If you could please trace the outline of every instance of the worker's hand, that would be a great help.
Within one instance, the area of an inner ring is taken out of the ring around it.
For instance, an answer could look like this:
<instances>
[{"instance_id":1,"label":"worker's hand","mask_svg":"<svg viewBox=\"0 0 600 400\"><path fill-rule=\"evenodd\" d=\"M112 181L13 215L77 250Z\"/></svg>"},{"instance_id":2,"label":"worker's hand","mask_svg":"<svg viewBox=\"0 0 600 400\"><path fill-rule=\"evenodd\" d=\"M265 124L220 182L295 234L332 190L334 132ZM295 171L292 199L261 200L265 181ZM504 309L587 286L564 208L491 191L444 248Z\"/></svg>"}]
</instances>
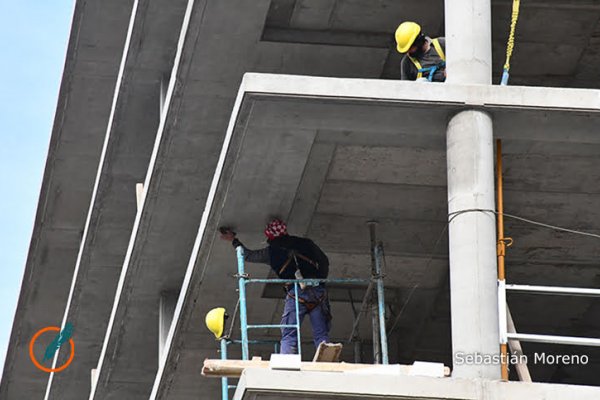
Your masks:
<instances>
[{"instance_id":1,"label":"worker's hand","mask_svg":"<svg viewBox=\"0 0 600 400\"><path fill-rule=\"evenodd\" d=\"M220 237L223 241L224 240L231 242L236 238L236 233L231 230L232 229L226 228L220 228Z\"/></svg>"}]
</instances>

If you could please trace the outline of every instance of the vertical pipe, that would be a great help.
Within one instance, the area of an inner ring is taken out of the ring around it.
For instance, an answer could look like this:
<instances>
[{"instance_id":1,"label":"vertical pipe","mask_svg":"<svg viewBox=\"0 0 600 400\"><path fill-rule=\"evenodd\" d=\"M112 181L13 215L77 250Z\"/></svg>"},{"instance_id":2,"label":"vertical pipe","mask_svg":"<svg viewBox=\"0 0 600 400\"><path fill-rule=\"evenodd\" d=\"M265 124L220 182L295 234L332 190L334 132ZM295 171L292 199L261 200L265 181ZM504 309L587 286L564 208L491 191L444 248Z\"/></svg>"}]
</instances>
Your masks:
<instances>
[{"instance_id":1,"label":"vertical pipe","mask_svg":"<svg viewBox=\"0 0 600 400\"><path fill-rule=\"evenodd\" d=\"M377 286L377 292L379 323L380 342L381 350L381 358L382 364L389 364L387 335L385 321L385 303L384 288L382 272L382 261L383 256L382 251L382 245L378 244L375 248L375 259Z\"/></svg>"},{"instance_id":2,"label":"vertical pipe","mask_svg":"<svg viewBox=\"0 0 600 400\"><path fill-rule=\"evenodd\" d=\"M373 353L373 360L374 364L381 364L381 359L380 333L379 326L379 314L378 305L375 301L375 297L372 291L370 295L371 309L372 331ZM377 222L373 221L368 222L370 237L371 263L371 276L377 276L376 267L375 249L377 244L377 234L376 232Z\"/></svg>"},{"instance_id":3,"label":"vertical pipe","mask_svg":"<svg viewBox=\"0 0 600 400\"><path fill-rule=\"evenodd\" d=\"M294 282L295 302L296 327L297 333L297 339L298 353L301 357L302 356L301 349L301 322L299 316L299 297L300 295L298 282Z\"/></svg>"},{"instance_id":4,"label":"vertical pipe","mask_svg":"<svg viewBox=\"0 0 600 400\"><path fill-rule=\"evenodd\" d=\"M503 187L502 144L500 139L497 139L496 144L497 188L497 232L498 237L497 247L498 269L498 305L499 327L501 362L501 379L505 381L509 380L508 365L508 353L507 345L508 343L507 334L506 295L505 276L505 262L506 244L504 234L503 201Z\"/></svg>"},{"instance_id":5,"label":"vertical pipe","mask_svg":"<svg viewBox=\"0 0 600 400\"><path fill-rule=\"evenodd\" d=\"M228 400L229 395L228 393L229 389L228 384L228 379L227 377L223 377L221 378L222 390L222 400ZM227 339L220 339L221 355L221 359L226 361L227 357Z\"/></svg>"},{"instance_id":6,"label":"vertical pipe","mask_svg":"<svg viewBox=\"0 0 600 400\"><path fill-rule=\"evenodd\" d=\"M475 110L467 110L459 113L452 118L448 126L447 135L448 211L451 216L449 223L449 246L453 356L481 354L499 357L499 336L497 271L496 258L496 217L490 212L481 212L476 210L495 210L494 175L494 161L492 119L487 113ZM474 379L500 379L500 370L497 365L469 364L455 362L453 376Z\"/></svg>"},{"instance_id":7,"label":"vertical pipe","mask_svg":"<svg viewBox=\"0 0 600 400\"><path fill-rule=\"evenodd\" d=\"M354 344L354 362L357 363L362 363L362 347L360 339L356 339L353 344Z\"/></svg>"},{"instance_id":8,"label":"vertical pipe","mask_svg":"<svg viewBox=\"0 0 600 400\"><path fill-rule=\"evenodd\" d=\"M247 323L247 315L246 292L245 288L246 282L246 278L244 262L244 250L242 246L237 246L236 250L238 265L238 284L240 304L240 325L242 346L242 360L249 360L248 332Z\"/></svg>"}]
</instances>

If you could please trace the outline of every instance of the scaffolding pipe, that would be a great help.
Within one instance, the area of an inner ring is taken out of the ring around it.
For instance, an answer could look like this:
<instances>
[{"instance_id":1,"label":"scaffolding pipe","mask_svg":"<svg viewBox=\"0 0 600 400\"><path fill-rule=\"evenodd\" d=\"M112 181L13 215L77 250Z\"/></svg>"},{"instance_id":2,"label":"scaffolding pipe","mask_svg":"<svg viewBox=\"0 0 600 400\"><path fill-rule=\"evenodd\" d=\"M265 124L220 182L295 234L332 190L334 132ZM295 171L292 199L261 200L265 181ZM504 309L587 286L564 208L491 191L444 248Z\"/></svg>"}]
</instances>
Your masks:
<instances>
[{"instance_id":1,"label":"scaffolding pipe","mask_svg":"<svg viewBox=\"0 0 600 400\"><path fill-rule=\"evenodd\" d=\"M511 340L519 340L524 342L541 343L553 344L572 345L587 346L600 347L600 339L594 338L548 335L534 334L516 333L508 333L508 338Z\"/></svg>"},{"instance_id":2,"label":"scaffolding pipe","mask_svg":"<svg viewBox=\"0 0 600 400\"><path fill-rule=\"evenodd\" d=\"M329 279L313 279L309 278L301 279L279 279L276 278L272 279L246 279L246 284L257 283L296 283L305 283L309 285L316 285L320 283L338 283L345 284L370 283L370 281L366 279L351 278Z\"/></svg>"},{"instance_id":3,"label":"scaffolding pipe","mask_svg":"<svg viewBox=\"0 0 600 400\"><path fill-rule=\"evenodd\" d=\"M228 379L227 377L223 377L221 378L222 388L222 400L228 400L229 396L228 392L229 390ZM221 360L227 360L227 339L225 338L221 338L220 340Z\"/></svg>"},{"instance_id":4,"label":"scaffolding pipe","mask_svg":"<svg viewBox=\"0 0 600 400\"><path fill-rule=\"evenodd\" d=\"M246 292L245 288L247 276L245 272L244 259L244 250L242 245L236 247L237 260L238 264L238 272L237 276L238 280L238 285L240 304L240 321L242 357L243 360L249 360L248 330L247 321L247 313Z\"/></svg>"},{"instance_id":5,"label":"scaffolding pipe","mask_svg":"<svg viewBox=\"0 0 600 400\"><path fill-rule=\"evenodd\" d=\"M600 297L600 289L586 288L563 287L545 286L519 285L517 284L506 284L506 289L514 292L531 293L553 295L568 295L598 297Z\"/></svg>"},{"instance_id":6,"label":"scaffolding pipe","mask_svg":"<svg viewBox=\"0 0 600 400\"><path fill-rule=\"evenodd\" d=\"M503 200L503 183L502 160L502 144L499 138L496 143L497 188L497 226L498 236L497 247L498 269L498 307L499 329L501 360L501 379L507 382L509 378L508 365L508 349L506 303L505 257L506 249L506 239L504 235Z\"/></svg>"},{"instance_id":7,"label":"scaffolding pipe","mask_svg":"<svg viewBox=\"0 0 600 400\"><path fill-rule=\"evenodd\" d=\"M375 300L374 296L371 296L371 309L372 331L372 337L373 359L374 364L381 364L381 347L379 331L379 312L378 305ZM372 277L377 276L377 264L375 252L376 252L377 240L376 230L377 222L371 221L368 222L370 237L371 263L371 273Z\"/></svg>"},{"instance_id":8,"label":"scaffolding pipe","mask_svg":"<svg viewBox=\"0 0 600 400\"><path fill-rule=\"evenodd\" d=\"M379 329L381 353L381 364L389 364L387 337L385 321L385 303L384 290L382 266L383 264L383 254L382 245L378 244L374 249L375 255L375 267L377 287L378 317L379 315L378 325Z\"/></svg>"},{"instance_id":9,"label":"scaffolding pipe","mask_svg":"<svg viewBox=\"0 0 600 400\"><path fill-rule=\"evenodd\" d=\"M295 304L296 325L295 326L297 333L298 354L301 360L301 322L299 318L299 299L300 297L298 291L299 286L298 282L294 282Z\"/></svg>"},{"instance_id":10,"label":"scaffolding pipe","mask_svg":"<svg viewBox=\"0 0 600 400\"><path fill-rule=\"evenodd\" d=\"M364 296L362 301L360 310L357 317L355 318L350 336L347 343L350 343L355 336L357 330L359 325L362 314L366 312L367 305L368 301L373 289L374 282L371 280L368 285Z\"/></svg>"}]
</instances>

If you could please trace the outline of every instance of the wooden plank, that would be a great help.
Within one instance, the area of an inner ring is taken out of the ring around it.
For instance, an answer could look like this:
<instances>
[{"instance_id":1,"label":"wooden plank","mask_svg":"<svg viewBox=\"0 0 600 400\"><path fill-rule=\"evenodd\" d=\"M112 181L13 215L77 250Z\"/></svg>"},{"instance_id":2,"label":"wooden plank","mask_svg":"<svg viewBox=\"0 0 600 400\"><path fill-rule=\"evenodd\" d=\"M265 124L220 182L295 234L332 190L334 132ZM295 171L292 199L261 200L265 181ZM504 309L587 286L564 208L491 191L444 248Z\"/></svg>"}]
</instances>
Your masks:
<instances>
[{"instance_id":1,"label":"wooden plank","mask_svg":"<svg viewBox=\"0 0 600 400\"><path fill-rule=\"evenodd\" d=\"M532 381L527 364L519 362L515 366L520 381L527 382L532 382ZM523 351L519 340L509 340L508 342L509 348L511 353L515 353L519 356L523 355ZM507 305L507 329L509 333L517 333L508 304Z\"/></svg>"},{"instance_id":2,"label":"wooden plank","mask_svg":"<svg viewBox=\"0 0 600 400\"><path fill-rule=\"evenodd\" d=\"M260 368L269 369L269 361L257 360L233 360L205 359L201 374L208 377L222 377L239 378L245 368ZM302 362L301 367L301 371L325 372L338 372L353 371L373 369L374 372L386 367L393 368L398 368L399 373L405 375L410 375L412 368L410 365L392 365L386 366L379 364L359 364L340 362ZM444 366L444 372L445 376L450 376L450 369Z\"/></svg>"},{"instance_id":3,"label":"wooden plank","mask_svg":"<svg viewBox=\"0 0 600 400\"><path fill-rule=\"evenodd\" d=\"M339 362L341 353L343 348L343 344L339 343L329 343L323 342L319 344L319 345L313 359L313 362Z\"/></svg>"}]
</instances>

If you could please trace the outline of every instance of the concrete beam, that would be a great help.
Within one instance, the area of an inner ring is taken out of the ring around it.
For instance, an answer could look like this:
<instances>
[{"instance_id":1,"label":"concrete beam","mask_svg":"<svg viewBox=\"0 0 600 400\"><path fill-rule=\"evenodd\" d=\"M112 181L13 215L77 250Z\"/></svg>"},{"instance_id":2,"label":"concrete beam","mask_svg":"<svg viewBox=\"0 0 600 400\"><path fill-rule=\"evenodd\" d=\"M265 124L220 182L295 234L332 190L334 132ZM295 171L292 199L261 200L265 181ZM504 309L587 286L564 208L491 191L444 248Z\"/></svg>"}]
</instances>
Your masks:
<instances>
[{"instance_id":1,"label":"concrete beam","mask_svg":"<svg viewBox=\"0 0 600 400\"><path fill-rule=\"evenodd\" d=\"M266 369L250 369L245 370L240 380L233 399L238 400L250 398L259 400L272 400L282 397L301 400L310 399L353 399L359 397L365 399L378 399L382 397L401 400L410 399L494 400L511 399L546 400L587 400L600 397L600 388L587 386L563 385L539 383L506 382L450 378L436 378L417 376L407 376L365 371L361 373L342 373L283 371L274 371ZM277 397L273 397L274 392Z\"/></svg>"}]
</instances>

